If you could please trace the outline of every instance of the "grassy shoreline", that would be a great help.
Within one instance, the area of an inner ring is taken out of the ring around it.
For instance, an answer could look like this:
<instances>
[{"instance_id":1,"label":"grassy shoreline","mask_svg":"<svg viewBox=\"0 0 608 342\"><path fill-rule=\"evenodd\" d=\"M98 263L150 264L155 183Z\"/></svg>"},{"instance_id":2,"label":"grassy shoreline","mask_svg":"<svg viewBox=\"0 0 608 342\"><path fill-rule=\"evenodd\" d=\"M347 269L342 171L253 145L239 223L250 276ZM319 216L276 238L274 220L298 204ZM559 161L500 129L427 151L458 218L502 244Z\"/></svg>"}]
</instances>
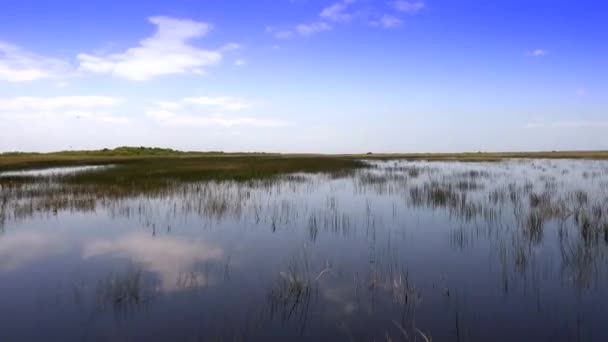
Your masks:
<instances>
[{"instance_id":1,"label":"grassy shoreline","mask_svg":"<svg viewBox=\"0 0 608 342\"><path fill-rule=\"evenodd\" d=\"M47 153L10 153L0 154L0 171L19 170L26 170L55 167L112 164L117 166L65 177L64 181L81 184L122 184L165 183L172 180L189 181L212 180L234 180L243 181L267 178L279 175L298 172L325 173L339 173L367 166L362 160L418 160L439 161L492 162L515 158L554 159L597 159L608 160L608 151L546 152L472 153L390 154L346 154L338 155L304 154L236 153L208 152L184 152L166 149L150 148L130 148L124 147L112 150L78 151ZM0 178L0 184L12 181L22 182L27 180L11 177Z\"/></svg>"},{"instance_id":2,"label":"grassy shoreline","mask_svg":"<svg viewBox=\"0 0 608 342\"><path fill-rule=\"evenodd\" d=\"M68 151L45 153L29 153L13 152L0 154L0 170L7 170L30 169L52 167L109 164L128 164L156 160L172 161L198 160L199 162L225 160L229 165L231 159L267 160L272 159L284 160L288 159L293 160L313 158L322 163L335 159L343 160L348 159L359 159L388 160L393 159L441 161L495 161L518 158L529 159L585 159L608 160L608 151L564 151L542 152L501 152L455 153L393 153L371 154L290 154L268 153L234 153L212 152L184 152L167 149L147 148L119 148L112 150L77 151Z\"/></svg>"}]
</instances>

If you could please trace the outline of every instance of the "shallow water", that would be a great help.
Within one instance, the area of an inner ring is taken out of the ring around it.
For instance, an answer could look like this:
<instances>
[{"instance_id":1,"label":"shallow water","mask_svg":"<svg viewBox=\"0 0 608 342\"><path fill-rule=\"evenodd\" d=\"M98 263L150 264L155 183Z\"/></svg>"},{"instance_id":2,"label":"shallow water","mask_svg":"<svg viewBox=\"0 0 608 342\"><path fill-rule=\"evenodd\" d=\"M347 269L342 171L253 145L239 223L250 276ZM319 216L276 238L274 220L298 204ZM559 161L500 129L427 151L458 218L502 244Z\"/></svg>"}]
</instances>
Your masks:
<instances>
[{"instance_id":1,"label":"shallow water","mask_svg":"<svg viewBox=\"0 0 608 342\"><path fill-rule=\"evenodd\" d=\"M28 170L8 171L0 172L0 177L38 177L59 176L68 175L90 171L104 169L104 168L113 167L113 165L92 165L88 166L60 167L52 168L48 168Z\"/></svg>"},{"instance_id":2,"label":"shallow water","mask_svg":"<svg viewBox=\"0 0 608 342\"><path fill-rule=\"evenodd\" d=\"M499 163L421 162L370 162L374 167L340 175L296 174L269 180L241 183L232 182L176 183L163 189L119 192L58 183L0 184L0 291L1 341L42 340L79 341L222 341L245 340L278 341L423 341L427 338L436 341L608 341L608 331L602 328L608 317L608 162L590 161L513 160Z\"/></svg>"}]
</instances>

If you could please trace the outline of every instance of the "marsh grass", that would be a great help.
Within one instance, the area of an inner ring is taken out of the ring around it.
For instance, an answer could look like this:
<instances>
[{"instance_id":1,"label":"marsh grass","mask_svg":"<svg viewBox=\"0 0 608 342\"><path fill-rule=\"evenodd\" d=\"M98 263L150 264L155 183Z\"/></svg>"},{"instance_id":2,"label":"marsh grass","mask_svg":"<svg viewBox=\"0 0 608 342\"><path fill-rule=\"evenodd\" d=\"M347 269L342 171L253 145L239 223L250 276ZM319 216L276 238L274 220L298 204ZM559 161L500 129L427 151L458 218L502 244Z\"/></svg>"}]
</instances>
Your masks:
<instances>
[{"instance_id":1,"label":"marsh grass","mask_svg":"<svg viewBox=\"0 0 608 342\"><path fill-rule=\"evenodd\" d=\"M284 321L288 321L295 316L299 322L305 322L307 318L310 305L317 292L316 282L328 271L324 270L315 276L311 270L310 259L305 248L301 256L293 258L285 271L281 271L279 280L276 287L270 291L268 298L271 318L277 315Z\"/></svg>"},{"instance_id":2,"label":"marsh grass","mask_svg":"<svg viewBox=\"0 0 608 342\"><path fill-rule=\"evenodd\" d=\"M46 153L16 152L0 153L0 170L39 168L64 166L95 165L113 163L129 163L159 159L169 159L174 161L178 159L203 158L248 158L252 159L263 158L284 158L288 159L305 158L314 158L348 160L382 160L439 161L486 162L494 162L509 159L592 159L599 160L608 159L608 151L563 151L541 152L512 152L496 153L488 152L466 153L412 153L378 154L321 155L317 154L282 154L257 152L251 153L228 153L220 151L199 152L195 151L181 151L164 148L142 147L131 147L126 146L113 149L65 151ZM407 171L411 177L415 178L420 170L413 168Z\"/></svg>"},{"instance_id":3,"label":"marsh grass","mask_svg":"<svg viewBox=\"0 0 608 342\"><path fill-rule=\"evenodd\" d=\"M131 269L123 273L110 274L107 278L100 282L97 289L97 305L100 310L110 307L116 311L121 311L136 310L139 306L150 302L153 298L154 292L146 283L142 269Z\"/></svg>"},{"instance_id":4,"label":"marsh grass","mask_svg":"<svg viewBox=\"0 0 608 342\"><path fill-rule=\"evenodd\" d=\"M75 184L101 184L122 185L135 184L139 186L157 186L170 181L179 181L230 180L244 181L268 178L280 175L300 172L313 173L319 172L324 173L338 172L366 166L362 162L350 159L314 157L297 157L293 158L281 157L210 157L166 158L159 158L135 160L130 160L119 163L115 167L89 171L71 175L55 177L55 180ZM38 177L8 177L0 182L29 182L36 181Z\"/></svg>"},{"instance_id":5,"label":"marsh grass","mask_svg":"<svg viewBox=\"0 0 608 342\"><path fill-rule=\"evenodd\" d=\"M459 228L446 231L446 237L454 248L463 250L474 245L475 239L486 239L492 243L499 243L505 277L512 283L517 274L524 279L541 266L536 264L538 251L559 230L564 237L560 249L564 277L572 280L582 289L590 284L605 258L605 248L608 244L608 202L605 187L579 187L577 165L566 166L578 183L565 183L560 177L563 171L546 161L481 164L405 162L364 163L345 159L325 159L321 157L208 157L197 158L157 158L122 164L114 168L60 177L8 177L0 180L0 222L16 221L37 215L57 215L63 211L88 212L104 209L113 217L135 218L154 232L165 229L160 220L175 221L193 215L200 218L204 227L219 226L222 220L233 219L252 227L262 226L273 233L289 233L289 229L304 229L306 238L314 242L328 234L350 237L364 232L369 240L376 236L375 231L385 229L390 218L379 211L375 195L391 198L393 222L423 210L445 219ZM274 316L286 319L302 317L316 297L319 283L315 279L322 270L321 265L311 266L307 260L296 260L283 271L268 297ZM360 285L388 296L397 304L416 302L418 297L407 270L375 270ZM104 298L137 298L129 295L136 286L118 284L109 286ZM336 193L351 187L353 200L362 203L360 207L352 207ZM602 184L590 176L583 184ZM513 175L517 165L528 173ZM313 196L320 191L328 192L325 196ZM590 170L590 175L608 173ZM122 283L137 285L133 279ZM546 174L553 169L557 176Z\"/></svg>"},{"instance_id":6,"label":"marsh grass","mask_svg":"<svg viewBox=\"0 0 608 342\"><path fill-rule=\"evenodd\" d=\"M21 220L38 215L57 215L67 211L87 213L97 211L112 218L128 218L140 223L152 234L173 233L171 229L185 221L195 221L203 229L214 229L217 233L227 222L281 238L298 233L314 248L294 257L272 273L271 286L263 291L261 311L270 311L271 321L295 322L304 328L310 312L319 312L327 287L343 284L349 300L358 301L354 310L363 308L359 301L369 299L394 308L403 325L387 332L386 339L430 341L431 337L417 328L415 322L416 311L434 300L439 291L447 302L454 299L457 288L447 288L448 282L417 289L413 281L425 277L408 268L407 252L396 249L404 244L391 242L390 237L400 235L405 239L430 229L442 229L451 246L464 255L477 246L490 246L490 259L498 254L505 296L524 287L530 288L560 272L556 277L573 284L581 292L591 287L605 268L608 252L608 187L594 186L603 182L593 179L593 174L608 175L608 172L590 171L585 181L578 165L553 164L547 161L496 163L367 162L353 165L349 159L317 162L319 157L300 157L295 160L285 157L207 157L201 158L156 158L121 164L114 169L59 177L8 177L0 181L0 223ZM136 309L156 296L140 271L114 275L100 284L97 299L101 306L119 310ZM339 252L335 271L326 263L313 263L317 251L322 251L328 238L367 239L359 246L370 258L354 268L340 269ZM204 285L196 273L181 273L176 285L182 290L194 289ZM411 228L412 217L419 223L440 222ZM555 266L548 270L547 249ZM279 258L285 255L272 251L269 258ZM568 183L563 177L576 180ZM559 246L552 248L558 238Z\"/></svg>"}]
</instances>

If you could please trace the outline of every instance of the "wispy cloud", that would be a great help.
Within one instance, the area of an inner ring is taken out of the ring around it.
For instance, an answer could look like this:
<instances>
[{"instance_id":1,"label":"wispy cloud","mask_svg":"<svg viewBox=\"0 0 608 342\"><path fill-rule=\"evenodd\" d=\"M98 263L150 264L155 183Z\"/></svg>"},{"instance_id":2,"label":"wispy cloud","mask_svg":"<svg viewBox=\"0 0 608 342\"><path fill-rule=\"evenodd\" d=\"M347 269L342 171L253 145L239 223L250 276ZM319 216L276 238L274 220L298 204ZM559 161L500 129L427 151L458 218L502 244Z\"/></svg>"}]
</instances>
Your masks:
<instances>
[{"instance_id":1,"label":"wispy cloud","mask_svg":"<svg viewBox=\"0 0 608 342\"><path fill-rule=\"evenodd\" d=\"M50 111L59 109L82 108L89 108L108 107L116 105L124 101L122 98L105 96L62 96L60 97L21 97L0 99L0 111Z\"/></svg>"},{"instance_id":2,"label":"wispy cloud","mask_svg":"<svg viewBox=\"0 0 608 342\"><path fill-rule=\"evenodd\" d=\"M200 74L204 72L204 68L218 63L222 60L223 52L237 48L239 45L231 44L215 50L207 50L199 48L189 43L193 39L206 36L213 27L209 24L186 19L178 19L160 16L149 18L149 21L157 26L157 31L153 36L140 41L139 46L131 48L121 53L102 55L79 54L77 57L80 62L80 70L96 73L108 73L120 77L132 80L147 80L156 76L183 73L193 73Z\"/></svg>"},{"instance_id":3,"label":"wispy cloud","mask_svg":"<svg viewBox=\"0 0 608 342\"><path fill-rule=\"evenodd\" d=\"M265 32L271 35L275 38L280 39L286 39L290 38L294 36L294 32L290 29L280 29L273 26L267 26L265 30Z\"/></svg>"},{"instance_id":4,"label":"wispy cloud","mask_svg":"<svg viewBox=\"0 0 608 342\"><path fill-rule=\"evenodd\" d=\"M20 120L48 120L69 119L67 118L112 123L126 123L130 121L128 118L112 114L107 110L124 102L123 98L104 96L62 96L60 97L26 97L6 98L0 99L0 118L5 119Z\"/></svg>"},{"instance_id":5,"label":"wispy cloud","mask_svg":"<svg viewBox=\"0 0 608 342\"><path fill-rule=\"evenodd\" d=\"M531 57L542 57L548 55L550 52L548 50L542 49L537 49L527 52L526 51L526 56Z\"/></svg>"},{"instance_id":6,"label":"wispy cloud","mask_svg":"<svg viewBox=\"0 0 608 342\"><path fill-rule=\"evenodd\" d=\"M227 117L222 114L207 115L203 116L185 113L179 113L167 111L149 110L146 114L151 118L163 125L170 126L186 126L191 127L195 126L208 127L223 127L228 128L238 126L265 127L279 127L289 125L289 122L282 120L258 118L244 116L232 117Z\"/></svg>"},{"instance_id":7,"label":"wispy cloud","mask_svg":"<svg viewBox=\"0 0 608 342\"><path fill-rule=\"evenodd\" d=\"M263 127L277 127L289 125L291 124L284 120L243 115L227 115L226 112L236 112L248 110L253 107L253 103L237 97L227 96L219 97L191 97L172 102L157 102L155 106L146 110L146 115L155 121L159 124L167 126L186 126L221 127L228 128L238 126Z\"/></svg>"},{"instance_id":8,"label":"wispy cloud","mask_svg":"<svg viewBox=\"0 0 608 342\"><path fill-rule=\"evenodd\" d=\"M404 23L401 19L394 16L388 15L384 15L376 20L369 21L371 26L386 28L393 28L401 26Z\"/></svg>"},{"instance_id":9,"label":"wispy cloud","mask_svg":"<svg viewBox=\"0 0 608 342\"><path fill-rule=\"evenodd\" d=\"M58 59L38 55L23 49L21 47L0 41L0 81L17 82L23 82L34 81L44 79L54 79L66 77L72 72L70 65L67 63Z\"/></svg>"},{"instance_id":10,"label":"wispy cloud","mask_svg":"<svg viewBox=\"0 0 608 342\"><path fill-rule=\"evenodd\" d=\"M321 32L331 30L332 27L328 24L323 22L313 22L315 23L305 24L301 24L296 26L296 31L300 34L306 36L307 36Z\"/></svg>"},{"instance_id":11,"label":"wispy cloud","mask_svg":"<svg viewBox=\"0 0 608 342\"><path fill-rule=\"evenodd\" d=\"M47 257L53 254L59 254L65 251L68 244L66 240L69 240L65 235L53 230L52 234L41 231L23 231L19 230L12 234L6 234L0 242L0 272L15 270L37 259Z\"/></svg>"},{"instance_id":12,"label":"wispy cloud","mask_svg":"<svg viewBox=\"0 0 608 342\"><path fill-rule=\"evenodd\" d=\"M425 9L427 7L426 6L425 2L421 1L412 1L399 0L392 2L393 9L394 8L398 11L407 14L415 14Z\"/></svg>"},{"instance_id":13,"label":"wispy cloud","mask_svg":"<svg viewBox=\"0 0 608 342\"><path fill-rule=\"evenodd\" d=\"M529 123L526 128L534 129L535 128L578 128L578 129L582 128L589 129L594 128L598 129L601 128L603 129L608 128L608 121L603 121L581 120L574 121L567 121L545 122Z\"/></svg>"},{"instance_id":14,"label":"wispy cloud","mask_svg":"<svg viewBox=\"0 0 608 342\"><path fill-rule=\"evenodd\" d=\"M308 36L325 31L328 31L332 29L331 25L321 21L305 24L299 24L292 28L279 28L272 26L266 27L265 31L269 34L278 39L288 39L293 37L297 35L304 36Z\"/></svg>"},{"instance_id":15,"label":"wispy cloud","mask_svg":"<svg viewBox=\"0 0 608 342\"><path fill-rule=\"evenodd\" d=\"M352 22L357 22L371 26L389 29L398 27L403 24L403 20L399 16L416 14L426 8L425 2L421 1L405 1L401 0L390 2L389 7L392 13L382 13L386 11L374 7L370 1L350 0L341 0L326 7L321 10L316 21L300 24L294 27L280 28L273 26L266 27L266 32L276 38L281 39L291 38L298 35L305 36L309 36L318 33L328 31L339 25Z\"/></svg>"},{"instance_id":16,"label":"wispy cloud","mask_svg":"<svg viewBox=\"0 0 608 342\"><path fill-rule=\"evenodd\" d=\"M320 17L330 21L339 22L347 22L353 19L354 15L353 13L348 13L347 10L350 4L354 3L356 0L343 0L323 9L320 14Z\"/></svg>"},{"instance_id":17,"label":"wispy cloud","mask_svg":"<svg viewBox=\"0 0 608 342\"><path fill-rule=\"evenodd\" d=\"M222 111L235 111L247 109L252 107L251 103L243 99L235 97L227 96L223 96L221 97L193 97L185 98L182 102L193 104L211 107L212 109Z\"/></svg>"},{"instance_id":18,"label":"wispy cloud","mask_svg":"<svg viewBox=\"0 0 608 342\"><path fill-rule=\"evenodd\" d=\"M139 233L134 233L114 240L106 239L93 240L85 244L82 249L83 260L96 257L115 256L126 259L142 267L145 271L153 273L159 277L160 283L160 291L171 292L178 289L179 280L184 274L188 274L199 285L204 285L214 281L208 274L197 271L197 266L212 262L219 262L224 253L222 249L204 240L184 240L171 237L157 238Z\"/></svg>"}]
</instances>

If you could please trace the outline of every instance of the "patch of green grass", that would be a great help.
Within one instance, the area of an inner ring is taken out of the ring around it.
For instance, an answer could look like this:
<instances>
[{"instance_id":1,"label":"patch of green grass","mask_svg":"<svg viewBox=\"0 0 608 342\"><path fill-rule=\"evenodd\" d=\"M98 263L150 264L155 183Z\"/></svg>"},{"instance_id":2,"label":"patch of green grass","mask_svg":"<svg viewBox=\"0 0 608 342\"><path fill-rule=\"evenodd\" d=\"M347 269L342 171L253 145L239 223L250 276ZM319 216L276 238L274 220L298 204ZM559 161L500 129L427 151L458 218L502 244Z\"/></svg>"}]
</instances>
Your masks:
<instances>
[{"instance_id":1,"label":"patch of green grass","mask_svg":"<svg viewBox=\"0 0 608 342\"><path fill-rule=\"evenodd\" d=\"M187 152L170 149L160 148L136 147L120 147L113 149L108 149L84 151L63 151L47 153L17 152L0 153L0 170L6 170L29 169L53 167L88 165L113 164L121 164L161 158L182 158L205 157L238 157L271 156L274 154L258 153L225 153L220 151L202 152Z\"/></svg>"},{"instance_id":2,"label":"patch of green grass","mask_svg":"<svg viewBox=\"0 0 608 342\"><path fill-rule=\"evenodd\" d=\"M389 160L394 159L440 161L497 161L514 158L579 159L608 159L608 151L520 152L482 153L426 153L404 154L360 154L338 155L301 154L235 153L213 152L187 152L170 149L141 147L119 147L114 149L109 149L86 151L64 151L49 153L33 153L13 152L0 154L0 170L7 170L86 165L115 164L120 166L114 169L90 173L86 177L97 177L101 179L128 179L142 176L156 178L169 176L183 179L194 178L206 179L211 178L230 179L257 178L279 173L303 171L328 171L362 165L359 159L376 160Z\"/></svg>"},{"instance_id":3,"label":"patch of green grass","mask_svg":"<svg viewBox=\"0 0 608 342\"><path fill-rule=\"evenodd\" d=\"M364 162L351 158L346 158L315 156L257 156L204 156L170 157L122 158L117 159L101 160L97 159L87 164L104 163L111 163L115 166L61 176L53 176L54 179L65 183L78 184L135 185L147 185L154 186L173 181L182 181L191 182L209 180L231 180L242 181L268 178L279 175L300 172L318 173L318 172L335 174L367 166ZM15 176L0 178L0 184L7 182L32 182L36 183L43 180L39 177L24 177ZM57 161L62 166L67 161L62 159ZM47 163L34 163L40 167ZM74 160L75 164L83 159Z\"/></svg>"},{"instance_id":4,"label":"patch of green grass","mask_svg":"<svg viewBox=\"0 0 608 342\"><path fill-rule=\"evenodd\" d=\"M83 183L142 183L163 182L169 180L189 181L212 180L234 180L241 181L267 178L278 175L299 172L323 172L332 173L365 166L362 162L353 159L317 157L268 157L256 156L254 157L200 157L178 158L159 158L125 162L114 167L81 173L68 177L68 182Z\"/></svg>"}]
</instances>

